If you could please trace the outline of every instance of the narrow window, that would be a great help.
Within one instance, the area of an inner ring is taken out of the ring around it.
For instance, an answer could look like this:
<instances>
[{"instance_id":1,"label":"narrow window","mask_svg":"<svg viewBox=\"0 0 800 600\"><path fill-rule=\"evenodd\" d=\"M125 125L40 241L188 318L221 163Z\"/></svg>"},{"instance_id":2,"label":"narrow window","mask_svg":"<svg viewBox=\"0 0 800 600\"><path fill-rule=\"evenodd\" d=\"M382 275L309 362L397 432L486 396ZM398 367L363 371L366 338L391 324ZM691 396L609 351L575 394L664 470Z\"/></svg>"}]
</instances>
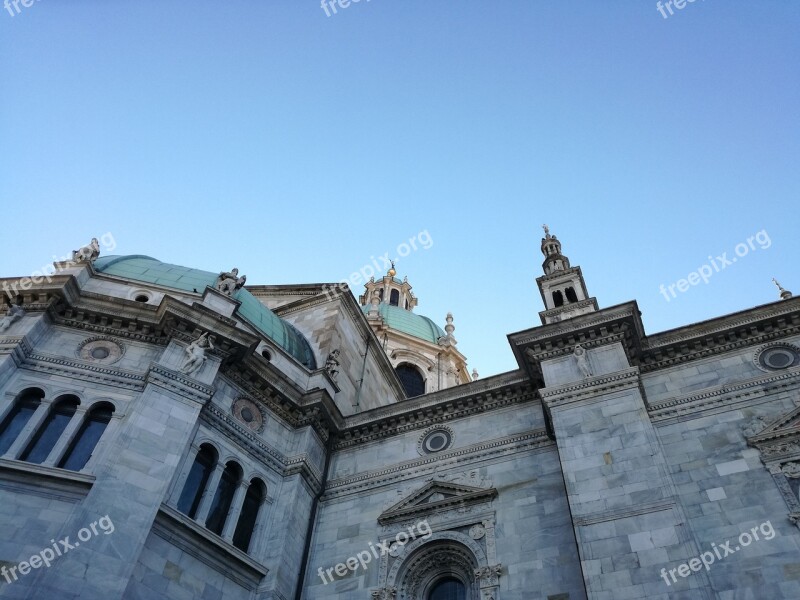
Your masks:
<instances>
[{"instance_id":1,"label":"narrow window","mask_svg":"<svg viewBox=\"0 0 800 600\"><path fill-rule=\"evenodd\" d=\"M554 307L558 307L562 306L564 302L563 297L561 291L554 291L552 295L553 299Z\"/></svg>"},{"instance_id":2,"label":"narrow window","mask_svg":"<svg viewBox=\"0 0 800 600\"><path fill-rule=\"evenodd\" d=\"M233 545L243 551L248 552L252 536L254 532L260 509L266 496L266 487L260 479L254 479L250 484L246 493L241 512L233 537Z\"/></svg>"},{"instance_id":3,"label":"narrow window","mask_svg":"<svg viewBox=\"0 0 800 600\"><path fill-rule=\"evenodd\" d=\"M424 394L425 390L425 383L422 375L416 367L408 364L401 364L395 369L397 374L406 393L407 399Z\"/></svg>"},{"instance_id":4,"label":"narrow window","mask_svg":"<svg viewBox=\"0 0 800 600\"><path fill-rule=\"evenodd\" d=\"M30 389L23 392L0 426L0 456L7 452L39 406L45 393L38 389Z\"/></svg>"},{"instance_id":5,"label":"narrow window","mask_svg":"<svg viewBox=\"0 0 800 600\"><path fill-rule=\"evenodd\" d=\"M565 291L566 298L568 302L576 302L578 301L575 290L571 287L568 287Z\"/></svg>"},{"instance_id":6,"label":"narrow window","mask_svg":"<svg viewBox=\"0 0 800 600\"><path fill-rule=\"evenodd\" d=\"M395 289L393 289L390 293L390 305L397 306L399 306L399 291Z\"/></svg>"},{"instance_id":7,"label":"narrow window","mask_svg":"<svg viewBox=\"0 0 800 600\"><path fill-rule=\"evenodd\" d=\"M240 467L234 462L229 462L224 470L214 497L206 524L207 528L214 533L218 535L222 533L237 485L241 479L242 472Z\"/></svg>"},{"instance_id":8,"label":"narrow window","mask_svg":"<svg viewBox=\"0 0 800 600\"><path fill-rule=\"evenodd\" d=\"M381 302L383 302L384 296L384 290L382 287L379 291L379 298Z\"/></svg>"},{"instance_id":9,"label":"narrow window","mask_svg":"<svg viewBox=\"0 0 800 600\"><path fill-rule=\"evenodd\" d=\"M177 504L177 509L190 518L195 518L197 513L202 496L215 465L217 461L217 453L211 445L203 444L195 458L185 483Z\"/></svg>"},{"instance_id":10,"label":"narrow window","mask_svg":"<svg viewBox=\"0 0 800 600\"><path fill-rule=\"evenodd\" d=\"M20 458L24 461L40 464L45 461L63 433L79 405L79 399L74 396L66 396L55 404L47 417L40 427L37 433Z\"/></svg>"},{"instance_id":11,"label":"narrow window","mask_svg":"<svg viewBox=\"0 0 800 600\"><path fill-rule=\"evenodd\" d=\"M429 600L466 600L466 588L462 582L454 578L450 577L437 582L434 586L429 595Z\"/></svg>"},{"instance_id":12,"label":"narrow window","mask_svg":"<svg viewBox=\"0 0 800 600\"><path fill-rule=\"evenodd\" d=\"M112 417L114 407L109 404L104 404L94 408L90 411L66 453L57 467L75 471L79 471L84 468Z\"/></svg>"}]
</instances>

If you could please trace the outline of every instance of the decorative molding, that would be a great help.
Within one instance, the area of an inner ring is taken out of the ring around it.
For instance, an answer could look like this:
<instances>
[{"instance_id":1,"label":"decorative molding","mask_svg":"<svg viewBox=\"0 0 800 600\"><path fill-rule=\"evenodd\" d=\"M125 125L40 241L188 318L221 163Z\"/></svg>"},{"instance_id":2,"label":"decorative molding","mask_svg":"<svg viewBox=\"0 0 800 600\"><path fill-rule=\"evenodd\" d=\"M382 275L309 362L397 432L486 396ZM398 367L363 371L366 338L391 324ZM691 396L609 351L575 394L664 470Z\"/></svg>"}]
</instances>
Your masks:
<instances>
[{"instance_id":1,"label":"decorative molding","mask_svg":"<svg viewBox=\"0 0 800 600\"><path fill-rule=\"evenodd\" d=\"M555 387L539 389L544 404L550 409L587 399L591 401L602 401L602 395L627 389L638 388L640 384L639 371L638 366L611 374L596 376L584 379Z\"/></svg>"},{"instance_id":2,"label":"decorative molding","mask_svg":"<svg viewBox=\"0 0 800 600\"><path fill-rule=\"evenodd\" d=\"M451 509L455 507L463 508L473 505L489 502L499 496L497 491L494 487L484 488L457 484L445 481L431 481L426 484L384 512L377 518L381 526L413 518L420 518L427 513Z\"/></svg>"},{"instance_id":3,"label":"decorative molding","mask_svg":"<svg viewBox=\"0 0 800 600\"><path fill-rule=\"evenodd\" d=\"M531 450L555 449L555 442L548 437L544 429L533 431L479 443L441 454L430 455L417 459L402 462L389 467L360 473L327 482L323 501L402 481L408 480L465 464Z\"/></svg>"},{"instance_id":4,"label":"decorative molding","mask_svg":"<svg viewBox=\"0 0 800 600\"><path fill-rule=\"evenodd\" d=\"M174 371L158 363L152 362L146 374L146 382L160 387L176 394L182 397L190 399L204 405L210 400L215 391L214 387L202 384L193 378L176 371Z\"/></svg>"},{"instance_id":5,"label":"decorative molding","mask_svg":"<svg viewBox=\"0 0 800 600\"><path fill-rule=\"evenodd\" d=\"M537 400L537 394L528 384L527 378L522 378L519 386L511 386L493 389L491 382L486 385L486 391L481 393L474 389L459 389L472 388L473 384L467 384L423 396L421 400L411 400L387 407L370 411L372 419L367 420L360 414L357 419L350 417L346 419L347 428L339 435L334 450L340 450L411 431L427 428L478 413ZM479 380L474 387L479 387L481 383L491 380Z\"/></svg>"},{"instance_id":6,"label":"decorative molding","mask_svg":"<svg viewBox=\"0 0 800 600\"><path fill-rule=\"evenodd\" d=\"M728 407L733 404L744 401L752 402L754 396L764 396L770 392L785 389L800 387L800 368L793 368L733 383L707 388L700 392L694 392L665 401L659 402L648 407L648 412L652 421L656 422L687 415L697 416L701 413L713 409Z\"/></svg>"}]
</instances>

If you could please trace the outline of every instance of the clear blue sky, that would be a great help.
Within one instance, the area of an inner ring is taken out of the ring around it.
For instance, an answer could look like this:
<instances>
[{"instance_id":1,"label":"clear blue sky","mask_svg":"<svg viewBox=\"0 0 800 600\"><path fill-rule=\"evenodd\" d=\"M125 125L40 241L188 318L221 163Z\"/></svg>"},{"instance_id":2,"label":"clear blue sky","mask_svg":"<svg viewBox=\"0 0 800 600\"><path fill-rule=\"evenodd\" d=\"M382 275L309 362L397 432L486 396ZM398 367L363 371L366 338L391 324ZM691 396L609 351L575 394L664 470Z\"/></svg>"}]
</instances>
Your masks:
<instances>
[{"instance_id":1,"label":"clear blue sky","mask_svg":"<svg viewBox=\"0 0 800 600\"><path fill-rule=\"evenodd\" d=\"M698 0L664 20L651 0L460 2L363 0L327 18L317 0L256 1L40 0L14 16L0 11L1 92L0 131L3 231L0 276L23 276L98 235L112 231L119 254L139 253L212 271L238 266L252 284L337 281L425 229L435 243L398 261L399 276L407 275L420 300L417 310L443 325L446 311L453 311L459 347L484 377L516 367L505 334L537 325L541 301L534 280L541 272L540 225L547 222L603 307L637 299L648 334L777 300L771 277L800 294L798 223L800 219L800 1ZM683 277L763 229L772 241L668 302L658 289Z\"/></svg>"}]
</instances>

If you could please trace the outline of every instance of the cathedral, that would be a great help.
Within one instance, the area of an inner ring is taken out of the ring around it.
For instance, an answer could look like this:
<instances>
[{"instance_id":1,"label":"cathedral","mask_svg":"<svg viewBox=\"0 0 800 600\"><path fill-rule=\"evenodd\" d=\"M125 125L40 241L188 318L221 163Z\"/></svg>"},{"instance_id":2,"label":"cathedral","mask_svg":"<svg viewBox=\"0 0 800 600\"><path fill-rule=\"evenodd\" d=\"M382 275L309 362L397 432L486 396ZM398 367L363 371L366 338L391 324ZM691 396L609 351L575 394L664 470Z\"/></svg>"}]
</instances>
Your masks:
<instances>
[{"instance_id":1,"label":"cathedral","mask_svg":"<svg viewBox=\"0 0 800 600\"><path fill-rule=\"evenodd\" d=\"M471 600L800 599L800 300L780 286L775 302L660 333L646 333L636 301L602 308L557 238L545 227L538 287L543 309L528 329L507 334L517 367L499 375L479 378L458 347L452 314L440 321L420 315L411 283L392 268L354 295L321 283L251 285L230 265L177 266L145 255L102 256L96 239L56 265L53 275L0 279L6 303L0 326L0 598L121 600ZM423 296L448 290L416 290Z\"/></svg>"}]
</instances>

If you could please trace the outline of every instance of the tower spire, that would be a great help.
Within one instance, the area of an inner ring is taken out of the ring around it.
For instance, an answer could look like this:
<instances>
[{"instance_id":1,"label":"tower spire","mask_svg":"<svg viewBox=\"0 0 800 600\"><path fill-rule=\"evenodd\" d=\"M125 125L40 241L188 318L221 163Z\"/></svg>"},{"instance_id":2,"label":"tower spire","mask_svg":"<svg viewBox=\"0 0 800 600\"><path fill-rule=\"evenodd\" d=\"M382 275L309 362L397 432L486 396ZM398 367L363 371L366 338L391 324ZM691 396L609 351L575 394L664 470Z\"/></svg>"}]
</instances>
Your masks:
<instances>
[{"instance_id":1,"label":"tower spire","mask_svg":"<svg viewBox=\"0 0 800 600\"><path fill-rule=\"evenodd\" d=\"M541 251L544 257L542 267L544 275L537 278L537 283L547 310L539 312L543 324L555 322L598 310L597 300L589 296L580 267L572 267L568 257L562 253L561 243L556 236L550 233L550 229L546 224L542 226L545 235L541 240Z\"/></svg>"}]
</instances>

